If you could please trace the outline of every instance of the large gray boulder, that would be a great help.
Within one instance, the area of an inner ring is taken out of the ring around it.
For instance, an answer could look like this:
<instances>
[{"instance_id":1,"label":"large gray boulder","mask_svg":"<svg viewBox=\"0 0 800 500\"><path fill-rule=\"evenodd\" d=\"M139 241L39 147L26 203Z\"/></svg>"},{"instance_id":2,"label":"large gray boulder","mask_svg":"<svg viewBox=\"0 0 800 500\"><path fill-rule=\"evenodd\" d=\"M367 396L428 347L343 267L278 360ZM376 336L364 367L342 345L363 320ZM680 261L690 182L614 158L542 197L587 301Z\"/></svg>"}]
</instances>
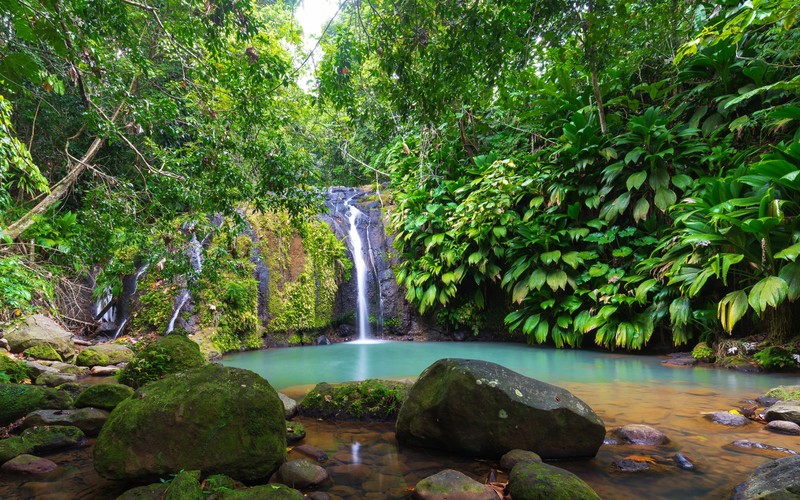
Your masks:
<instances>
[{"instance_id":1,"label":"large gray boulder","mask_svg":"<svg viewBox=\"0 0 800 500\"><path fill-rule=\"evenodd\" d=\"M139 480L162 477L184 470L200 470L204 474L224 474L242 481L266 480L285 461L286 431L283 406L276 392L267 381L251 371L212 364L171 375L143 386L130 397L117 405L99 434L94 450L94 464L97 471L106 478L118 480Z\"/></svg>"},{"instance_id":2,"label":"large gray boulder","mask_svg":"<svg viewBox=\"0 0 800 500\"><path fill-rule=\"evenodd\" d=\"M419 500L495 500L499 497L493 488L480 483L460 472L455 470L448 469L423 479L416 484L412 498Z\"/></svg>"},{"instance_id":3,"label":"large gray boulder","mask_svg":"<svg viewBox=\"0 0 800 500\"><path fill-rule=\"evenodd\" d=\"M73 426L79 428L82 432L88 436L97 436L109 416L108 412L100 409L92 408L82 408L75 410L39 410L32 412L26 416L22 426L24 428L58 425L63 426Z\"/></svg>"},{"instance_id":4,"label":"large gray boulder","mask_svg":"<svg viewBox=\"0 0 800 500\"><path fill-rule=\"evenodd\" d=\"M792 499L800 498L800 454L764 463L758 467L754 473L744 482L737 486L733 498L735 500L764 499Z\"/></svg>"},{"instance_id":5,"label":"large gray boulder","mask_svg":"<svg viewBox=\"0 0 800 500\"><path fill-rule=\"evenodd\" d=\"M441 449L476 457L498 458L505 453L514 449L525 449L535 452L546 459L594 457L603 442L606 427L589 406L566 390L522 375L496 364L479 360L443 359L434 363L423 372L411 390L399 413L396 431L397 440L408 445Z\"/></svg>"},{"instance_id":6,"label":"large gray boulder","mask_svg":"<svg viewBox=\"0 0 800 500\"><path fill-rule=\"evenodd\" d=\"M46 316L37 314L29 317L25 323L5 334L11 352L20 353L32 347L45 345L49 345L65 359L71 357L75 352L74 344L72 340L72 334L63 328L52 319Z\"/></svg>"},{"instance_id":7,"label":"large gray boulder","mask_svg":"<svg viewBox=\"0 0 800 500\"><path fill-rule=\"evenodd\" d=\"M778 403L767 409L765 413L765 419L769 422L776 420L783 420L800 424L800 405L782 403Z\"/></svg>"}]
</instances>

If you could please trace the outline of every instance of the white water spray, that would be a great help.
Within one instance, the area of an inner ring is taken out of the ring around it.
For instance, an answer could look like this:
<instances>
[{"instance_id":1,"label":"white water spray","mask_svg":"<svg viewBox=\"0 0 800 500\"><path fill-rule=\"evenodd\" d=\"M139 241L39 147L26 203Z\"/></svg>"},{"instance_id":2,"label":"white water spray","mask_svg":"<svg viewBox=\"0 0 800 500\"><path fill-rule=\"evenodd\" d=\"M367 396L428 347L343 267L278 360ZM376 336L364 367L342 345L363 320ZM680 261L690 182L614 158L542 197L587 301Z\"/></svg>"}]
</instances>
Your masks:
<instances>
[{"instance_id":1,"label":"white water spray","mask_svg":"<svg viewBox=\"0 0 800 500\"><path fill-rule=\"evenodd\" d=\"M370 338L370 330L367 297L367 268L363 253L363 243L356 224L358 217L364 214L352 204L353 196L344 203L349 207L349 213L348 217L350 226L349 233L357 282L357 326L358 340L363 341Z\"/></svg>"}]
</instances>

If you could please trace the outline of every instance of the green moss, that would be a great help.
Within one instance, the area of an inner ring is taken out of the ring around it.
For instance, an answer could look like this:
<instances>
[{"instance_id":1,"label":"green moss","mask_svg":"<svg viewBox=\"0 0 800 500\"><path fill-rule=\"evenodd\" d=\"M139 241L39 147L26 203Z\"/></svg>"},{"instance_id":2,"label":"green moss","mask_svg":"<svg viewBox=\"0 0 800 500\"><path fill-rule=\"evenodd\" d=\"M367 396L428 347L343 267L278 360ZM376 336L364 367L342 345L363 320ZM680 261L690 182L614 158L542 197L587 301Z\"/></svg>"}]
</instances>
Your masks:
<instances>
[{"instance_id":1,"label":"green moss","mask_svg":"<svg viewBox=\"0 0 800 500\"><path fill-rule=\"evenodd\" d=\"M753 357L758 363L760 367L766 370L777 371L795 367L797 364L792 357L792 352L779 346L769 346L762 350L755 353Z\"/></svg>"},{"instance_id":2,"label":"green moss","mask_svg":"<svg viewBox=\"0 0 800 500\"><path fill-rule=\"evenodd\" d=\"M42 344L27 348L23 352L24 356L36 359L63 362L63 359L59 353L51 346L47 344Z\"/></svg>"},{"instance_id":3,"label":"green moss","mask_svg":"<svg viewBox=\"0 0 800 500\"><path fill-rule=\"evenodd\" d=\"M303 424L298 422L286 422L287 432L287 444L292 444L297 442L305 438L306 434L305 428Z\"/></svg>"},{"instance_id":4,"label":"green moss","mask_svg":"<svg viewBox=\"0 0 800 500\"><path fill-rule=\"evenodd\" d=\"M214 496L219 500L248 500L256 498L267 500L301 500L305 497L297 490L293 489L281 484L267 484L239 490L231 491L220 491Z\"/></svg>"},{"instance_id":5,"label":"green moss","mask_svg":"<svg viewBox=\"0 0 800 500\"><path fill-rule=\"evenodd\" d=\"M8 438L0 440L0 464L12 459L20 455L32 452L32 446L24 441L20 436L13 436Z\"/></svg>"},{"instance_id":6,"label":"green moss","mask_svg":"<svg viewBox=\"0 0 800 500\"><path fill-rule=\"evenodd\" d=\"M145 291L138 297L138 306L131 316L133 330L149 332L164 332L171 317L175 298L180 288L178 284L171 280L166 279L161 273L154 271L146 274L139 284L139 290Z\"/></svg>"},{"instance_id":7,"label":"green moss","mask_svg":"<svg viewBox=\"0 0 800 500\"><path fill-rule=\"evenodd\" d=\"M509 476L509 490L513 498L526 499L575 500L599 500L599 496L582 480L570 472L547 464L535 462L524 462L514 466Z\"/></svg>"},{"instance_id":8,"label":"green moss","mask_svg":"<svg viewBox=\"0 0 800 500\"><path fill-rule=\"evenodd\" d=\"M68 394L50 388L38 386L14 384L0 384L0 426L4 426L26 415L32 411L40 409L66 409L72 406L72 400Z\"/></svg>"},{"instance_id":9,"label":"green moss","mask_svg":"<svg viewBox=\"0 0 800 500\"><path fill-rule=\"evenodd\" d=\"M250 218L259 236L261 255L266 257L267 264L271 271L269 287L269 305L270 321L267 328L269 332L306 331L324 328L333 322L333 306L337 290L352 265L345 255L344 245L335 236L327 225L316 219L297 221L293 225L285 212ZM302 242L301 252L291 246L300 238Z\"/></svg>"},{"instance_id":10,"label":"green moss","mask_svg":"<svg viewBox=\"0 0 800 500\"><path fill-rule=\"evenodd\" d=\"M221 490L234 490L243 487L243 484L223 474L215 474L208 477L203 483L203 490L209 492L215 492Z\"/></svg>"},{"instance_id":11,"label":"green moss","mask_svg":"<svg viewBox=\"0 0 800 500\"><path fill-rule=\"evenodd\" d=\"M350 420L367 420L390 421L395 419L403 402L408 395L409 385L405 383L385 380L370 379L362 382L348 382L340 384L332 384L322 383L317 385L306 396L300 404L300 410L303 415L327 419Z\"/></svg>"},{"instance_id":12,"label":"green moss","mask_svg":"<svg viewBox=\"0 0 800 500\"><path fill-rule=\"evenodd\" d=\"M5 354L0 353L0 383L6 382L17 383L21 382L30 376L29 370L26 364L15 359Z\"/></svg>"},{"instance_id":13,"label":"green moss","mask_svg":"<svg viewBox=\"0 0 800 500\"><path fill-rule=\"evenodd\" d=\"M106 366L111 364L109 357L102 353L94 350L84 349L77 356L76 364L80 366L86 366L90 367L95 366Z\"/></svg>"},{"instance_id":14,"label":"green moss","mask_svg":"<svg viewBox=\"0 0 800 500\"><path fill-rule=\"evenodd\" d=\"M176 331L152 343L137 354L121 372L119 376L119 381L124 384L136 388L148 382L155 380L169 373L174 373L201 366L207 362L200 351L198 344L176 330Z\"/></svg>"},{"instance_id":15,"label":"green moss","mask_svg":"<svg viewBox=\"0 0 800 500\"><path fill-rule=\"evenodd\" d=\"M134 393L133 389L126 385L109 383L107 384L99 384L90 386L79 395L75 401L75 406L78 408L90 407L108 410L113 410L119 403L128 398Z\"/></svg>"},{"instance_id":16,"label":"green moss","mask_svg":"<svg viewBox=\"0 0 800 500\"><path fill-rule=\"evenodd\" d=\"M795 385L791 386L781 386L774 388L767 392L767 396L772 397L778 398L785 401L800 401L800 385Z\"/></svg>"},{"instance_id":17,"label":"green moss","mask_svg":"<svg viewBox=\"0 0 800 500\"><path fill-rule=\"evenodd\" d=\"M167 488L164 496L164 500L202 500L204 497L201 488L200 480L201 472L196 470L194 471L182 471L176 475Z\"/></svg>"},{"instance_id":18,"label":"green moss","mask_svg":"<svg viewBox=\"0 0 800 500\"><path fill-rule=\"evenodd\" d=\"M72 426L50 425L48 426L39 426L26 429L20 436L25 442L31 446L31 450L37 453L76 446L82 445L86 443L86 438L83 432L79 428Z\"/></svg>"},{"instance_id":19,"label":"green moss","mask_svg":"<svg viewBox=\"0 0 800 500\"><path fill-rule=\"evenodd\" d=\"M699 342L694 348L691 353L693 358L709 362L713 362L715 358L715 354L713 349L704 342Z\"/></svg>"}]
</instances>

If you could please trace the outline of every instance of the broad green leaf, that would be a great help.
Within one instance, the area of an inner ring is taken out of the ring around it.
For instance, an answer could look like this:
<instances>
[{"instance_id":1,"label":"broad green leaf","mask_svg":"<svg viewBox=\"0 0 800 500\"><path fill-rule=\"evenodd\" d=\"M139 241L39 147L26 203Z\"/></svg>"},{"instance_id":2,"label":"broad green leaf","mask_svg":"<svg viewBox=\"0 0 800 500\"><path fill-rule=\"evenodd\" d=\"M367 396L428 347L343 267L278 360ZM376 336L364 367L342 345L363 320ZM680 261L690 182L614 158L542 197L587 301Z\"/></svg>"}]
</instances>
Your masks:
<instances>
[{"instance_id":1,"label":"broad green leaf","mask_svg":"<svg viewBox=\"0 0 800 500\"><path fill-rule=\"evenodd\" d=\"M567 275L564 271L559 269L551 272L547 275L547 283L553 291L557 291L559 289L566 290L567 280Z\"/></svg>"},{"instance_id":2,"label":"broad green leaf","mask_svg":"<svg viewBox=\"0 0 800 500\"><path fill-rule=\"evenodd\" d=\"M778 276L787 283L787 296L790 301L797 300L800 296L800 261L785 265L780 271Z\"/></svg>"},{"instance_id":3,"label":"broad green leaf","mask_svg":"<svg viewBox=\"0 0 800 500\"><path fill-rule=\"evenodd\" d=\"M637 189L638 190L645 181L647 177L647 171L639 171L629 176L626 182L626 186L629 192L633 189Z\"/></svg>"},{"instance_id":4,"label":"broad green leaf","mask_svg":"<svg viewBox=\"0 0 800 500\"><path fill-rule=\"evenodd\" d=\"M683 174L679 174L672 176L671 181L674 186L681 190L684 190L689 187L692 183L692 179L690 176Z\"/></svg>"},{"instance_id":5,"label":"broad green leaf","mask_svg":"<svg viewBox=\"0 0 800 500\"><path fill-rule=\"evenodd\" d=\"M547 321L541 321L537 326L536 330L534 335L537 343L543 343L547 339L547 335L549 330L549 325Z\"/></svg>"},{"instance_id":6,"label":"broad green leaf","mask_svg":"<svg viewBox=\"0 0 800 500\"><path fill-rule=\"evenodd\" d=\"M471 253L467 260L469 264L473 265L476 264L481 261L484 257L483 253L479 251L478 251Z\"/></svg>"},{"instance_id":7,"label":"broad green leaf","mask_svg":"<svg viewBox=\"0 0 800 500\"><path fill-rule=\"evenodd\" d=\"M642 221L647 219L650 207L649 201L643 197L638 200L634 207L633 212L633 217L636 222Z\"/></svg>"},{"instance_id":8,"label":"broad green leaf","mask_svg":"<svg viewBox=\"0 0 800 500\"><path fill-rule=\"evenodd\" d=\"M648 279L640 284L636 289L635 296L638 302L642 304L645 304L647 300L647 294L652 288L658 284L658 281L655 279Z\"/></svg>"},{"instance_id":9,"label":"broad green leaf","mask_svg":"<svg viewBox=\"0 0 800 500\"><path fill-rule=\"evenodd\" d=\"M534 288L538 290L542 288L545 283L547 278L547 273L541 269L537 269L532 272L528 280L529 288Z\"/></svg>"},{"instance_id":10,"label":"broad green leaf","mask_svg":"<svg viewBox=\"0 0 800 500\"><path fill-rule=\"evenodd\" d=\"M712 268L706 268L698 272L691 283L687 292L689 297L694 297L703 287L709 278L715 274Z\"/></svg>"},{"instance_id":11,"label":"broad green leaf","mask_svg":"<svg viewBox=\"0 0 800 500\"><path fill-rule=\"evenodd\" d=\"M774 255L775 258L780 259L788 260L794 262L800 254L800 243L796 243L778 252Z\"/></svg>"},{"instance_id":12,"label":"broad green leaf","mask_svg":"<svg viewBox=\"0 0 800 500\"><path fill-rule=\"evenodd\" d=\"M522 329L523 333L527 335L531 334L534 330L535 327L539 324L540 320L540 314L535 314L528 317L525 322Z\"/></svg>"},{"instance_id":13,"label":"broad green leaf","mask_svg":"<svg viewBox=\"0 0 800 500\"><path fill-rule=\"evenodd\" d=\"M670 178L668 171L664 167L654 168L649 177L649 183L653 190L658 191L662 189L668 189Z\"/></svg>"},{"instance_id":14,"label":"broad green leaf","mask_svg":"<svg viewBox=\"0 0 800 500\"><path fill-rule=\"evenodd\" d=\"M546 264L551 264L556 263L560 260L561 256L561 250L556 250L554 251L546 252L541 254L540 257L541 261Z\"/></svg>"},{"instance_id":15,"label":"broad green leaf","mask_svg":"<svg viewBox=\"0 0 800 500\"><path fill-rule=\"evenodd\" d=\"M788 292L788 283L781 278L776 276L769 276L756 283L750 291L748 298L748 302L760 317L767 307L775 307L786 299Z\"/></svg>"},{"instance_id":16,"label":"broad green leaf","mask_svg":"<svg viewBox=\"0 0 800 500\"><path fill-rule=\"evenodd\" d=\"M657 189L654 200L656 206L663 211L665 211L677 201L677 196L673 190L667 188Z\"/></svg>"},{"instance_id":17,"label":"broad green leaf","mask_svg":"<svg viewBox=\"0 0 800 500\"><path fill-rule=\"evenodd\" d=\"M671 325L681 327L687 326L691 312L690 301L688 297L681 296L674 299L670 305L669 309Z\"/></svg>"},{"instance_id":18,"label":"broad green leaf","mask_svg":"<svg viewBox=\"0 0 800 500\"><path fill-rule=\"evenodd\" d=\"M717 315L725 331L731 333L735 325L744 315L748 308L747 294L742 290L738 290L728 294L719 302Z\"/></svg>"},{"instance_id":19,"label":"broad green leaf","mask_svg":"<svg viewBox=\"0 0 800 500\"><path fill-rule=\"evenodd\" d=\"M562 256L562 261L574 269L585 261L581 257L579 252L573 251L567 253Z\"/></svg>"},{"instance_id":20,"label":"broad green leaf","mask_svg":"<svg viewBox=\"0 0 800 500\"><path fill-rule=\"evenodd\" d=\"M517 303L521 303L527 295L529 291L528 283L524 281L519 281L515 286L512 293L512 301Z\"/></svg>"}]
</instances>

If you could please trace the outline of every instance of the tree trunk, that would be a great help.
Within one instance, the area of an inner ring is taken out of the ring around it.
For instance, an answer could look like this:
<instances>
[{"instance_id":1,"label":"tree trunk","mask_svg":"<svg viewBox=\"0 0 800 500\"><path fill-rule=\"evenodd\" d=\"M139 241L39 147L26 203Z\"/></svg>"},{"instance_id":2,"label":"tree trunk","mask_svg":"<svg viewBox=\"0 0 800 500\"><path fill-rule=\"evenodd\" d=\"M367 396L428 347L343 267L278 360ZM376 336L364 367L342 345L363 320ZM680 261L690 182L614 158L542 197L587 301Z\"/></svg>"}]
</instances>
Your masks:
<instances>
[{"instance_id":1,"label":"tree trunk","mask_svg":"<svg viewBox=\"0 0 800 500\"><path fill-rule=\"evenodd\" d=\"M53 187L48 195L34 207L6 229L5 232L12 240L17 240L23 232L31 226L35 221L35 217L46 212L52 205L63 197L68 192L80 175L94 158L105 142L105 138L95 138L87 151L67 175L63 178Z\"/></svg>"},{"instance_id":2,"label":"tree trunk","mask_svg":"<svg viewBox=\"0 0 800 500\"><path fill-rule=\"evenodd\" d=\"M786 300L775 308L769 307L764 311L764 321L767 332L767 342L771 345L781 345L788 339L791 332L792 320L792 313L791 304Z\"/></svg>"},{"instance_id":3,"label":"tree trunk","mask_svg":"<svg viewBox=\"0 0 800 500\"><path fill-rule=\"evenodd\" d=\"M599 87L597 66L593 62L591 72L591 81L594 95L597 105L601 131L603 135L607 134L607 126L603 102Z\"/></svg>"}]
</instances>

